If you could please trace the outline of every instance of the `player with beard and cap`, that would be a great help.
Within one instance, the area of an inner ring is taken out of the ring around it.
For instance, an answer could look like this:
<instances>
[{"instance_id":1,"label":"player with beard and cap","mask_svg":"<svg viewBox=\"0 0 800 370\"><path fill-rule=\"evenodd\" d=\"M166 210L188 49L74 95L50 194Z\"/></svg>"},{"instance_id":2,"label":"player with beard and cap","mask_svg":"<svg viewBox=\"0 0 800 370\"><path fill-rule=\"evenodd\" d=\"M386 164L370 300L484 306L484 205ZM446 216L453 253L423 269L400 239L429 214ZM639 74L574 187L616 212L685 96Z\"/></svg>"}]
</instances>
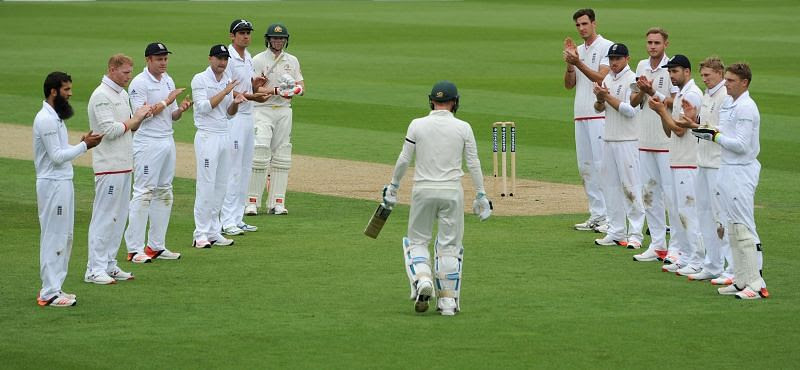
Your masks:
<instances>
[{"instance_id":1,"label":"player with beard and cap","mask_svg":"<svg viewBox=\"0 0 800 370\"><path fill-rule=\"evenodd\" d=\"M225 235L239 235L244 233L257 231L259 227L246 224L243 219L252 165L254 145L254 127L251 101L265 102L268 94L264 93L253 93L264 84L265 78L259 75L254 76L252 56L246 49L250 45L252 25L249 21L242 19L235 19L229 27L231 44L227 47L230 55L225 73L227 79L240 81L234 90L234 94L244 94L248 100L240 104L237 114L229 120L230 126L231 154L230 171L227 189L221 212L221 221Z\"/></svg>"},{"instance_id":2,"label":"player with beard and cap","mask_svg":"<svg viewBox=\"0 0 800 370\"><path fill-rule=\"evenodd\" d=\"M73 170L71 161L100 143L103 136L90 131L81 138L81 143L73 146L69 145L65 121L75 114L68 101L72 94L72 81L70 76L62 72L52 72L45 79L43 89L45 100L33 123L33 141L38 213L41 231L40 238L40 276L42 280L42 287L36 300L39 306L64 307L74 306L77 302L76 295L62 292L62 285L66 277L72 248L74 219L74 207Z\"/></svg>"}]
</instances>

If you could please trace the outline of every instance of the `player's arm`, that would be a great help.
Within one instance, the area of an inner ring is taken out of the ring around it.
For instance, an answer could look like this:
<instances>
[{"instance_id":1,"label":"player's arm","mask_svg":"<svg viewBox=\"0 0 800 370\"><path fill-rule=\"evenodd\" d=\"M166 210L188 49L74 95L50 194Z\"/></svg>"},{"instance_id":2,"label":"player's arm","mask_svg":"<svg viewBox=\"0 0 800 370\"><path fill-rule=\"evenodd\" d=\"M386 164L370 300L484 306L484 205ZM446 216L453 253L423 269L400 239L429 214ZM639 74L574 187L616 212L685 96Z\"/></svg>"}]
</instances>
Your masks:
<instances>
[{"instance_id":1,"label":"player's arm","mask_svg":"<svg viewBox=\"0 0 800 370\"><path fill-rule=\"evenodd\" d=\"M468 130L465 136L464 155L468 170L469 170L476 192L481 193L485 193L484 184L484 180L481 167L481 164L478 156L477 147L473 132L470 126L466 126Z\"/></svg>"},{"instance_id":2,"label":"player's arm","mask_svg":"<svg viewBox=\"0 0 800 370\"><path fill-rule=\"evenodd\" d=\"M680 137L683 136L686 130L675 123L666 107L666 104L658 100L654 97L651 97L648 102L650 108L654 111L661 117L662 127L666 135L666 136L670 137L673 132Z\"/></svg>"},{"instance_id":3,"label":"player's arm","mask_svg":"<svg viewBox=\"0 0 800 370\"><path fill-rule=\"evenodd\" d=\"M564 77L564 85L566 89L572 89L575 87L576 83L576 67L570 64L567 64L567 65Z\"/></svg>"},{"instance_id":4,"label":"player's arm","mask_svg":"<svg viewBox=\"0 0 800 370\"><path fill-rule=\"evenodd\" d=\"M753 136L755 131L755 112L749 111L741 117L737 117L737 121L735 125L735 131L726 133L718 132L712 139L726 149L738 154L742 154L747 152L751 145Z\"/></svg>"},{"instance_id":5,"label":"player's arm","mask_svg":"<svg viewBox=\"0 0 800 370\"><path fill-rule=\"evenodd\" d=\"M90 117L94 115L96 123L96 127L90 127L93 131L98 132L110 139L114 139L123 135L129 129L126 122L120 122L115 120L113 107L113 103L104 96L95 95L93 99L90 99L89 106L88 108ZM138 124L136 124L136 128L138 128Z\"/></svg>"},{"instance_id":6,"label":"player's arm","mask_svg":"<svg viewBox=\"0 0 800 370\"><path fill-rule=\"evenodd\" d=\"M396 162L392 177L391 183L398 186L404 175L414 156L416 141L413 128L413 121L408 129L404 140L404 144Z\"/></svg>"},{"instance_id":7,"label":"player's arm","mask_svg":"<svg viewBox=\"0 0 800 370\"><path fill-rule=\"evenodd\" d=\"M238 112L238 108L241 103L247 100L246 96L242 93L235 94L231 93L231 102L228 107L226 111L228 119L232 118Z\"/></svg>"},{"instance_id":8,"label":"player's arm","mask_svg":"<svg viewBox=\"0 0 800 370\"><path fill-rule=\"evenodd\" d=\"M56 164L61 164L72 160L84 153L89 149L87 142L82 142L73 146L68 145L62 147L59 138L57 121L50 119L35 122L34 126L38 133L48 157Z\"/></svg>"}]
</instances>

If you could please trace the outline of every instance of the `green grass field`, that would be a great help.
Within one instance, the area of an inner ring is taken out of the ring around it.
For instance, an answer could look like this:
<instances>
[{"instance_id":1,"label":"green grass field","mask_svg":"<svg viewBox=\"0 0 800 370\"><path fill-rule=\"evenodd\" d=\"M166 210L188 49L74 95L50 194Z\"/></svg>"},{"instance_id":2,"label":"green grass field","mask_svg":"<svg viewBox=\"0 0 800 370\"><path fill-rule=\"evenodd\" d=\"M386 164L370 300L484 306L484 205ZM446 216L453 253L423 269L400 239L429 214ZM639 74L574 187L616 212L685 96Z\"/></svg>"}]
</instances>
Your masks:
<instances>
[{"instance_id":1,"label":"green grass field","mask_svg":"<svg viewBox=\"0 0 800 370\"><path fill-rule=\"evenodd\" d=\"M613 1L565 4L559 1L375 1L0 3L0 41L7 60L0 72L0 122L29 126L41 105L43 76L54 69L73 75L75 117L67 124L73 130L88 130L85 106L112 53L132 55L141 71L145 44L158 39L172 49L169 72L179 86L188 86L192 75L205 69L208 48L227 41L228 24L241 16L256 24L252 54L264 50L259 36L270 22L283 21L291 33L290 51L300 59L308 93L295 101L294 153L393 164L409 120L427 113L427 94L435 81L447 78L457 83L462 96L459 116L474 125L485 173L490 169L490 122L513 119L518 125L518 173L521 178L578 184L571 119L573 92L563 89L561 46L566 35L578 39L570 17L577 7L592 6L597 11L600 34L631 47L633 64L646 56L643 33L656 24L671 32L669 54L684 53L697 63L708 55L720 55L725 62L749 61L755 73L751 91L761 110L761 180L756 198L756 216L765 251L765 276L773 298L748 303L717 295L709 284L693 283L659 272L657 265L632 263L630 250L594 248L592 234L572 231L570 226L586 218L582 213L535 217L494 217L482 224L469 216L465 234L465 279L462 312L454 318L414 314L400 253L409 208L400 206L376 242L360 234L376 203L295 192L289 196L290 217L248 217L261 231L238 238L235 248L202 250L190 249L194 181L177 178L168 247L185 255L180 261L161 261L145 266L124 264L138 279L103 288L82 283L94 181L90 168L75 168L75 243L65 290L78 294L80 304L71 310L43 309L37 306L39 227L36 212L34 169L30 161L0 159L0 229L6 241L0 249L0 366L10 368L107 368L120 366L150 368L512 368L534 367L615 368L792 368L798 363L800 295L794 284L800 279L800 264L792 257L800 205L796 148L800 145L795 108L800 80L793 65L800 42L793 25L800 5L789 0L765 2L661 2ZM189 116L176 125L176 141L191 142L195 131Z\"/></svg>"}]
</instances>

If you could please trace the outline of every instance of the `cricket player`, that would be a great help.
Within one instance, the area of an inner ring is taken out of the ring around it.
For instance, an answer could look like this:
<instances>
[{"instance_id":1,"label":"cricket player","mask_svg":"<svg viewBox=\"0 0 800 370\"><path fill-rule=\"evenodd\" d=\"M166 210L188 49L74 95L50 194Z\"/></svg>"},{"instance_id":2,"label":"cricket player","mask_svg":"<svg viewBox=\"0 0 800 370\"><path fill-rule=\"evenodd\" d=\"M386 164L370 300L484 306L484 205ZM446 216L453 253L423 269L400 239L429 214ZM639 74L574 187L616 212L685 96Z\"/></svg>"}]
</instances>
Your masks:
<instances>
[{"instance_id":1,"label":"cricket player","mask_svg":"<svg viewBox=\"0 0 800 370\"><path fill-rule=\"evenodd\" d=\"M720 165L720 146L712 142L703 140L698 142L697 151L698 170L696 181L696 188L698 223L706 253L701 272L687 276L691 280L710 280L718 285L730 285L733 281L733 270L729 244L726 239L717 236L717 229L720 207L716 196L717 188L718 169ZM702 98L702 102L698 118L695 111L685 110L684 115L688 118L681 126L685 128L696 128L719 129L719 111L728 95L724 80L724 65L718 57L709 57L700 64L700 75L707 88ZM728 262L728 269L724 269L726 258ZM700 124L695 123L696 118Z\"/></svg>"},{"instance_id":2,"label":"cricket player","mask_svg":"<svg viewBox=\"0 0 800 370\"><path fill-rule=\"evenodd\" d=\"M719 229L720 234L725 233L730 244L734 263L734 284L718 289L719 294L734 295L740 299L757 299L770 297L761 273L763 261L761 254L761 242L757 232L754 217L754 197L760 174L760 164L757 158L760 151L759 133L760 125L760 114L757 106L749 94L749 87L752 80L752 73L748 64L738 63L726 67L724 78L728 96L719 113L719 130L711 129L696 129L692 131L693 135L701 139L717 143L721 148L721 161L717 186L723 216L722 221L727 223L727 227Z\"/></svg>"},{"instance_id":3,"label":"cricket player","mask_svg":"<svg viewBox=\"0 0 800 370\"><path fill-rule=\"evenodd\" d=\"M212 46L209 53L209 67L203 72L196 74L193 78L191 84L193 100L195 102L194 121L197 128L194 142L197 178L194 211L195 226L193 244L197 248L210 248L212 244L223 246L233 245L234 241L221 236L221 211L227 186L231 163L231 143L229 135L229 119L236 115L240 104L246 100L244 94L239 94L234 97L233 90L240 81L225 79L225 72L229 57L229 51L223 44Z\"/></svg>"},{"instance_id":4,"label":"cricket player","mask_svg":"<svg viewBox=\"0 0 800 370\"><path fill-rule=\"evenodd\" d=\"M602 136L604 141L603 154L603 185L608 223L607 233L603 238L595 240L595 244L603 246L621 245L631 249L639 249L643 240L642 229L644 221L644 208L641 195L637 132L635 117L637 109L630 105L631 85L635 84L635 76L628 65L630 58L627 46L617 42L608 49L606 57L609 61L610 73L605 76L602 85L594 82L593 91L596 97L593 109L598 113L605 112L605 124ZM626 219L631 224L626 228Z\"/></svg>"},{"instance_id":5,"label":"cricket player","mask_svg":"<svg viewBox=\"0 0 800 370\"><path fill-rule=\"evenodd\" d=\"M135 111L145 104L151 107L151 117L143 121L133 138L133 161L134 167L133 190L125 239L128 253L127 260L136 263L147 263L154 259L176 260L180 258L180 253L171 252L166 247L166 236L173 200L172 183L175 171L176 152L172 126L192 104L191 100L185 97L178 106L176 99L185 89L177 88L173 80L167 73L168 57L171 53L163 43L155 42L148 44L145 50L146 68L132 80L129 90L131 107ZM145 233L149 221L148 241L145 245Z\"/></svg>"},{"instance_id":6,"label":"cricket player","mask_svg":"<svg viewBox=\"0 0 800 370\"><path fill-rule=\"evenodd\" d=\"M578 167L589 202L590 217L584 222L574 225L575 230L606 232L606 209L600 176L603 142L602 136L605 119L605 114L595 112L593 105L595 98L592 89L594 83L601 83L609 71L609 62L606 55L613 42L605 39L596 32L595 12L591 9L580 9L574 13L573 18L577 30L584 43L577 47L569 36L565 40L563 55L567 66L564 78L566 89L575 88L574 113L576 150Z\"/></svg>"},{"instance_id":7,"label":"cricket player","mask_svg":"<svg viewBox=\"0 0 800 370\"><path fill-rule=\"evenodd\" d=\"M434 85L429 96L431 111L427 116L413 120L408 127L403 148L396 163L390 184L384 187L383 202L391 208L397 201L397 190L407 168L416 155L415 170L407 237L403 239L404 259L411 288L411 297L415 302L415 311L427 312L429 299L434 295L434 283L437 297L437 307L442 315L451 316L460 310L460 292L462 271L464 214L463 209L463 191L460 180L463 175L462 164L465 158L477 194L472 208L482 221L491 216L491 204L485 193L482 174L473 132L469 123L455 118L454 114L458 108L459 95L456 86L448 81L440 81ZM434 256L435 276L432 272L428 246L432 239L433 225L438 219L438 230L434 246Z\"/></svg>"},{"instance_id":8,"label":"cricket player","mask_svg":"<svg viewBox=\"0 0 800 370\"><path fill-rule=\"evenodd\" d=\"M239 106L237 114L229 120L230 129L229 133L231 153L230 170L227 188L222 208L222 217L223 233L227 235L240 235L246 232L254 232L258 230L257 226L249 225L243 222L244 210L252 165L254 142L254 131L252 111L252 102L244 101ZM225 73L228 80L235 80L240 82L233 92L244 94L247 100L252 100L265 102L267 98L263 93L254 94L254 90L258 89L265 81L264 76L253 76L253 61L250 54L246 48L250 45L252 25L249 21L242 19L235 19L229 27L231 43L228 47L230 55Z\"/></svg>"},{"instance_id":9,"label":"cricket player","mask_svg":"<svg viewBox=\"0 0 800 370\"><path fill-rule=\"evenodd\" d=\"M700 273L705 255L704 247L698 226L695 185L697 173L697 140L691 135L687 135L688 130L680 126L677 122L685 119L683 113L686 105L695 110L702 105L702 93L691 77L691 63L687 57L677 53L669 62L662 67L668 69L671 81L679 90L674 99L672 113L668 111L665 104L652 96L647 104L660 115L665 134L669 137L669 155L673 189L672 198L675 203L675 209L678 222L671 224L671 245L675 242L679 244L675 248L679 255L666 257L661 271L677 273L680 277Z\"/></svg>"},{"instance_id":10,"label":"cricket player","mask_svg":"<svg viewBox=\"0 0 800 370\"><path fill-rule=\"evenodd\" d=\"M91 131L103 134L104 139L95 150L92 158L95 177L95 194L88 238L88 261L84 281L91 283L105 285L134 278L133 274L123 270L118 266L116 258L124 232L129 209L131 182L131 174L133 166L132 132L137 130L144 119L150 115L151 107L145 104L132 113L128 94L125 89L132 77L133 62L130 57L120 54L115 54L108 60L107 73L90 97L87 110Z\"/></svg>"},{"instance_id":11,"label":"cricket player","mask_svg":"<svg viewBox=\"0 0 800 370\"><path fill-rule=\"evenodd\" d=\"M268 27L265 37L266 50L256 55L253 59L255 74L266 77L267 85L258 91L273 94L264 102L255 101L254 106L255 134L254 155L252 165L252 173L248 193L248 203L245 210L246 215L256 215L267 183L267 174L269 174L269 187L267 205L268 214L287 215L285 200L289 171L291 164L292 97L304 95L305 87L298 59L285 51L289 44L289 31L283 24L273 24Z\"/></svg>"},{"instance_id":12,"label":"cricket player","mask_svg":"<svg viewBox=\"0 0 800 370\"><path fill-rule=\"evenodd\" d=\"M648 30L645 35L649 57L639 62L636 69L637 82L631 95L631 105L641 108L635 119L638 130L640 171L646 219L651 238L650 244L645 252L633 256L633 261L662 261L667 256L668 246L666 238L666 210L673 210L671 174L669 164L669 139L664 132L660 116L649 107L647 100L653 96L663 102L672 99L672 84L667 70L662 67L670 60L666 55L666 49L669 45L668 34L665 30L655 27ZM675 210L670 212L671 216L676 214Z\"/></svg>"},{"instance_id":13,"label":"cricket player","mask_svg":"<svg viewBox=\"0 0 800 370\"><path fill-rule=\"evenodd\" d=\"M90 131L82 137L81 143L73 146L69 145L65 121L74 115L74 111L68 101L72 95L72 81L70 76L62 72L52 72L45 79L43 89L45 100L33 123L33 141L38 213L41 231L40 238L40 275L42 282L42 287L37 297L37 304L41 306L60 307L74 306L77 302L76 295L62 292L62 285L67 275L69 259L72 251L74 216L74 208L73 170L71 161L99 144L102 139L102 134L96 134Z\"/></svg>"}]
</instances>

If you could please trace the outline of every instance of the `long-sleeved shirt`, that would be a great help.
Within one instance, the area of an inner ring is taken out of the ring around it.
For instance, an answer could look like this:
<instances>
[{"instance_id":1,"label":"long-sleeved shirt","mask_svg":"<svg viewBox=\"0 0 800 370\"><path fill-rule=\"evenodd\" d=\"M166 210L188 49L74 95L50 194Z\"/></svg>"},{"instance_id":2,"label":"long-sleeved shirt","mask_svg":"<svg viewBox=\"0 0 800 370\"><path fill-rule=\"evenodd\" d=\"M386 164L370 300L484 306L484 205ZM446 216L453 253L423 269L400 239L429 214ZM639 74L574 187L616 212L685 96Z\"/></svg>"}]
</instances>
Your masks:
<instances>
[{"instance_id":1,"label":"long-sleeved shirt","mask_svg":"<svg viewBox=\"0 0 800 370\"><path fill-rule=\"evenodd\" d=\"M83 142L73 146L68 144L68 136L64 121L60 119L55 111L45 100L42 108L36 115L33 125L33 138L34 162L37 179L62 180L71 180L73 176L73 170L71 161L87 151L87 145Z\"/></svg>"},{"instance_id":2,"label":"long-sleeved shirt","mask_svg":"<svg viewBox=\"0 0 800 370\"><path fill-rule=\"evenodd\" d=\"M132 114L129 103L129 97L126 91L105 75L101 83L93 92L88 102L88 115L90 127L93 132L104 135L102 142L95 148L92 158L95 175L131 172L133 167L132 152L132 135L123 121L130 119Z\"/></svg>"},{"instance_id":3,"label":"long-sleeved shirt","mask_svg":"<svg viewBox=\"0 0 800 370\"><path fill-rule=\"evenodd\" d=\"M746 91L735 100L729 96L720 111L719 133L714 140L722 146L721 161L722 165L746 165L755 161L760 151L759 129L760 125L760 115L757 105L750 96L749 91Z\"/></svg>"},{"instance_id":4,"label":"long-sleeved shirt","mask_svg":"<svg viewBox=\"0 0 800 370\"><path fill-rule=\"evenodd\" d=\"M146 68L132 80L129 86L130 99L132 111L136 111L140 107L145 104L152 105L160 104L161 101L166 100L171 91L175 90L175 84L172 79L166 72L162 74L160 80L153 76ZM158 114L144 120L135 134L137 138L146 137L162 139L171 137L173 134L173 126L172 113L179 109L178 104L175 101Z\"/></svg>"},{"instance_id":5,"label":"long-sleeved shirt","mask_svg":"<svg viewBox=\"0 0 800 370\"><path fill-rule=\"evenodd\" d=\"M465 160L477 192L484 192L483 177L477 151L477 147L472 129L469 123L456 118L451 112L444 110L432 110L427 117L418 118L412 121L408 128L403 148L397 160L392 179L392 183L399 185L404 173L416 155L414 180L416 185L428 187L445 187L449 188L460 186L460 179L463 175L462 162Z\"/></svg>"},{"instance_id":6,"label":"long-sleeved shirt","mask_svg":"<svg viewBox=\"0 0 800 370\"><path fill-rule=\"evenodd\" d=\"M195 126L200 130L216 133L225 133L229 132L228 119L233 116L228 115L227 110L233 99L232 92L227 94L216 107L212 107L210 99L225 89L229 81L223 73L222 78L218 81L210 66L205 71L197 74L192 79L191 84L194 107L193 113Z\"/></svg>"}]
</instances>

